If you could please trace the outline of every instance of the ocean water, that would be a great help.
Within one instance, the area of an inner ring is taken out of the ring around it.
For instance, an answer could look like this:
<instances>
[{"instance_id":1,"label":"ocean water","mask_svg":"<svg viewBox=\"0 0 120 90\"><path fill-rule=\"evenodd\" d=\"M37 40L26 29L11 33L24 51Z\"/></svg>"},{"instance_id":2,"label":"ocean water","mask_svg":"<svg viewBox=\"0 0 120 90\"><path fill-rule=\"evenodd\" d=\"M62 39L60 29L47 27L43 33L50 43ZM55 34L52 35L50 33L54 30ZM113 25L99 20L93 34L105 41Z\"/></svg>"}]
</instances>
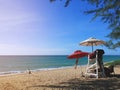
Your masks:
<instances>
[{"instance_id":1,"label":"ocean water","mask_svg":"<svg viewBox=\"0 0 120 90\"><path fill-rule=\"evenodd\" d=\"M14 73L19 73L24 72L29 69L34 71L41 70L46 70L55 69L69 67L73 67L75 64L75 59L68 59L66 55L49 55L39 56L35 56L31 55L33 56L0 56L0 75ZM103 61L106 62L117 60L120 60L120 55L104 55L103 57ZM79 61L79 65L86 65L87 63L87 57L83 57L85 58L80 58Z\"/></svg>"}]
</instances>

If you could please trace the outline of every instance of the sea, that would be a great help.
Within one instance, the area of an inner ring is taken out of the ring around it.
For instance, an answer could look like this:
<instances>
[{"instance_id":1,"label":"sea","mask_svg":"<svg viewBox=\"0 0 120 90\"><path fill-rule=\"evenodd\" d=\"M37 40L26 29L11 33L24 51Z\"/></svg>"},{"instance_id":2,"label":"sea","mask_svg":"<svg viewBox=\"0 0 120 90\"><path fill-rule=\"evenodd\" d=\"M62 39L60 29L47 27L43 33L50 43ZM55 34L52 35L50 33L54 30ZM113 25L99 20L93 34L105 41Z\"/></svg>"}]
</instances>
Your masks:
<instances>
[{"instance_id":1,"label":"sea","mask_svg":"<svg viewBox=\"0 0 120 90\"><path fill-rule=\"evenodd\" d=\"M0 75L5 75L12 74L23 73L27 71L28 70L34 71L49 70L58 69L65 68L74 67L75 63L75 60L77 59L70 59L66 58L69 56L65 55L10 55L6 56L0 56ZM103 63L112 61L116 60L120 60L120 55L104 55L103 58L103 62L105 62ZM86 65L88 60L87 57L84 57L79 59L79 64L77 65L81 66Z\"/></svg>"}]
</instances>

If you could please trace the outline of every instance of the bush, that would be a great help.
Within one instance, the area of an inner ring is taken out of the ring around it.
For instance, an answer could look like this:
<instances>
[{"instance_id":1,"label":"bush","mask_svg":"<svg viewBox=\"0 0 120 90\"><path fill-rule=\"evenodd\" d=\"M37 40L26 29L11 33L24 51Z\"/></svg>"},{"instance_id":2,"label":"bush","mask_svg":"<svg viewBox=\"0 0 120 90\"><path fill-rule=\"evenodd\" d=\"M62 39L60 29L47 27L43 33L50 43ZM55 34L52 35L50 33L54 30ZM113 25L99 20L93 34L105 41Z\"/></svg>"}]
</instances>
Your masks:
<instances>
[{"instance_id":1,"label":"bush","mask_svg":"<svg viewBox=\"0 0 120 90\"><path fill-rule=\"evenodd\" d=\"M117 65L120 65L120 60L116 60L114 61L105 63L104 65L106 66L115 65L113 66Z\"/></svg>"}]
</instances>

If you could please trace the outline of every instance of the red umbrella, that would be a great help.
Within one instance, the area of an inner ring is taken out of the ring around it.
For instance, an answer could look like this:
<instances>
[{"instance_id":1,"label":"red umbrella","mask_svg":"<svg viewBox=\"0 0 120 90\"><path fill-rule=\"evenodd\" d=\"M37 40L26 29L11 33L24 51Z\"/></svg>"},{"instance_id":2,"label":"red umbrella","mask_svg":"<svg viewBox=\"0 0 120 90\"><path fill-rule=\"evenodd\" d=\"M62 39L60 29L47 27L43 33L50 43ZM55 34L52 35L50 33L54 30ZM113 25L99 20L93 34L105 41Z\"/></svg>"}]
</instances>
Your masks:
<instances>
[{"instance_id":1,"label":"red umbrella","mask_svg":"<svg viewBox=\"0 0 120 90\"><path fill-rule=\"evenodd\" d=\"M75 70L76 68L78 63L78 59L86 56L90 53L86 52L83 52L80 50L75 51L73 54L72 54L68 56L69 59L73 59L76 58L76 63Z\"/></svg>"},{"instance_id":2,"label":"red umbrella","mask_svg":"<svg viewBox=\"0 0 120 90\"><path fill-rule=\"evenodd\" d=\"M83 52L80 50L75 51L73 54L72 54L68 56L69 59L80 58L87 56L89 53L87 52Z\"/></svg>"}]
</instances>

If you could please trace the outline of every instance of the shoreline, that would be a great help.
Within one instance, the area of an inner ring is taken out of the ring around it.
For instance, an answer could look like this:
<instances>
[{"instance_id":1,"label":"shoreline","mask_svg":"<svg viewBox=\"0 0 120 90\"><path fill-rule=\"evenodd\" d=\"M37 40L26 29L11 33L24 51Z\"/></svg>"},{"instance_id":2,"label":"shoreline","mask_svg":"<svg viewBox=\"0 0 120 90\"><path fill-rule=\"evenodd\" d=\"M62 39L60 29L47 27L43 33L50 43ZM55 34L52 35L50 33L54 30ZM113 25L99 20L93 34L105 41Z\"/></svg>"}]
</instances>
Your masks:
<instances>
[{"instance_id":1,"label":"shoreline","mask_svg":"<svg viewBox=\"0 0 120 90\"><path fill-rule=\"evenodd\" d=\"M13 71L15 70L12 71L0 72L0 76L6 76L11 75L22 74L30 72L28 71L33 72L39 72L44 71L57 70L61 69L74 68L74 64L73 66L64 66L53 68L54 67L50 68L45 68L35 69L33 70L29 68L26 68L26 70L18 71ZM87 65L88 64L84 65L77 65L77 67L86 67ZM116 60L112 60L114 61L104 62L104 65L108 63L111 63L115 61ZM118 61L119 61L119 60L118 59Z\"/></svg>"},{"instance_id":2,"label":"shoreline","mask_svg":"<svg viewBox=\"0 0 120 90\"><path fill-rule=\"evenodd\" d=\"M64 67L52 68L44 68L31 70L30 68L30 71L34 73L35 72L48 71L54 70L65 69L70 69L75 67L73 66L62 66ZM27 69L23 71L12 71L0 72L0 76L6 76L20 74L24 74L29 72L29 70ZM86 67L86 65L79 65L76 67Z\"/></svg>"},{"instance_id":3,"label":"shoreline","mask_svg":"<svg viewBox=\"0 0 120 90\"><path fill-rule=\"evenodd\" d=\"M115 77L99 78L100 79L92 78L86 78L81 76L82 72L85 73L85 66L78 66L77 69L74 69L74 65L72 68L65 68L50 70L44 70L40 71L32 72L32 74L26 73L17 74L4 76L0 76L0 90L83 90L81 89L86 90L87 87L87 90L92 89L92 90L96 90L96 88L100 89L101 90L107 90L108 88L112 88L112 90L120 89L119 86L120 82L120 78ZM120 76L120 65L119 67L115 67L115 72L116 76ZM74 88L76 89L73 89Z\"/></svg>"},{"instance_id":4,"label":"shoreline","mask_svg":"<svg viewBox=\"0 0 120 90\"><path fill-rule=\"evenodd\" d=\"M61 66L63 67L51 68L45 68L35 69L33 70L29 68L26 68L26 70L18 71L13 71L15 70L12 71L0 72L0 76L5 76L12 75L21 74L28 73L30 69L30 72L38 72L45 71L56 70L63 69L74 68L74 66ZM88 64L84 65L77 65L77 67L86 67L87 65ZM114 59L113 61L105 62L103 63L106 64L112 62L114 62Z\"/></svg>"}]
</instances>

